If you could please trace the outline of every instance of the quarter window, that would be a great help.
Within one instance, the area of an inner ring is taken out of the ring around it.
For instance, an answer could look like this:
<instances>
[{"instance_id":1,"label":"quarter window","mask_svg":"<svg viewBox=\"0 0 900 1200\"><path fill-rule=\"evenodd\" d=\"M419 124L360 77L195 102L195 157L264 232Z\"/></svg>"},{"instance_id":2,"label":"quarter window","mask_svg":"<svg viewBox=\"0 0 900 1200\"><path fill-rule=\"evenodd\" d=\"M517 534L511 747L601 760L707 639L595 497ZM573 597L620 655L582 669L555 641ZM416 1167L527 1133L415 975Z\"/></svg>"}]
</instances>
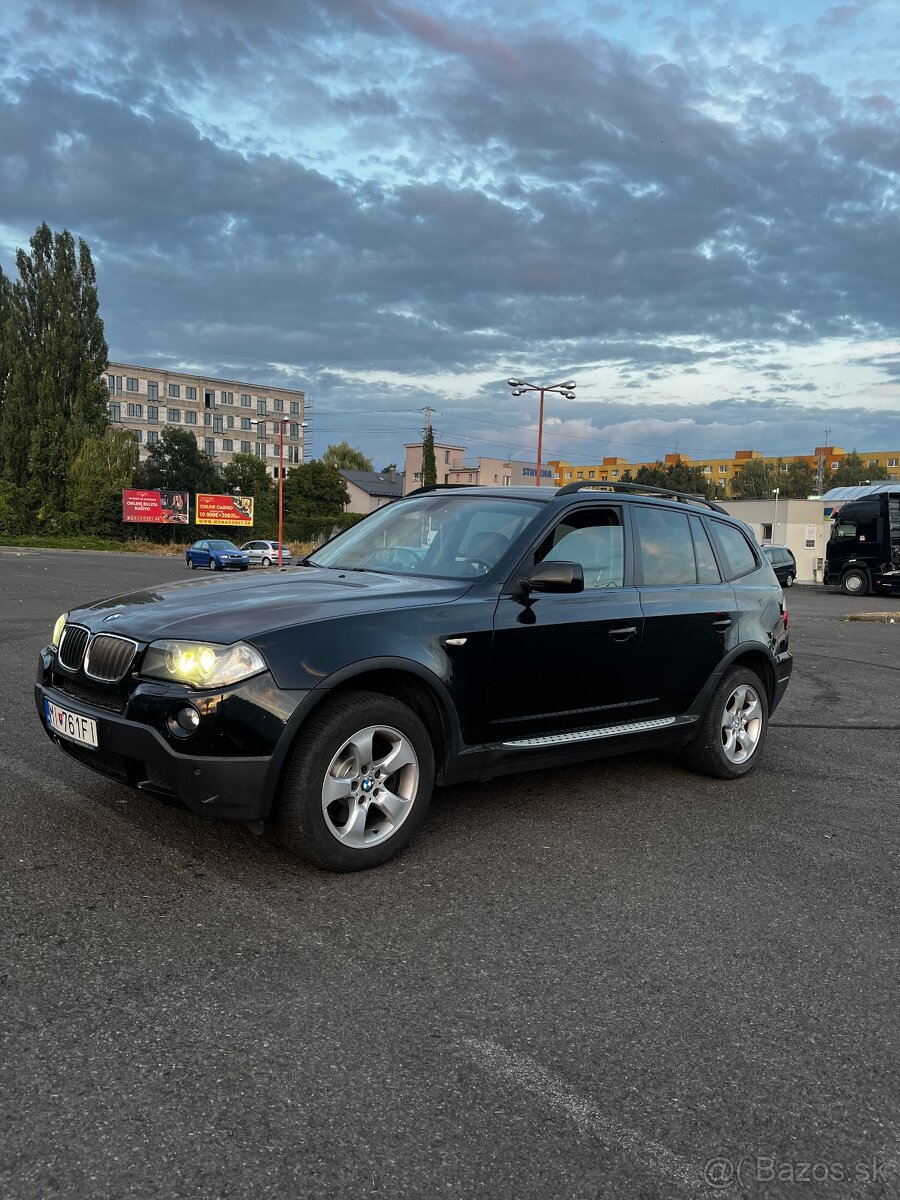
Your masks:
<instances>
[{"instance_id":1,"label":"quarter window","mask_svg":"<svg viewBox=\"0 0 900 1200\"><path fill-rule=\"evenodd\" d=\"M698 583L703 584L717 584L722 581L711 543L701 520L692 516L690 522L696 560Z\"/></svg>"},{"instance_id":2,"label":"quarter window","mask_svg":"<svg viewBox=\"0 0 900 1200\"><path fill-rule=\"evenodd\" d=\"M726 579L734 579L753 571L757 565L756 555L742 532L737 528L714 519L711 523L713 537L723 563Z\"/></svg>"}]
</instances>

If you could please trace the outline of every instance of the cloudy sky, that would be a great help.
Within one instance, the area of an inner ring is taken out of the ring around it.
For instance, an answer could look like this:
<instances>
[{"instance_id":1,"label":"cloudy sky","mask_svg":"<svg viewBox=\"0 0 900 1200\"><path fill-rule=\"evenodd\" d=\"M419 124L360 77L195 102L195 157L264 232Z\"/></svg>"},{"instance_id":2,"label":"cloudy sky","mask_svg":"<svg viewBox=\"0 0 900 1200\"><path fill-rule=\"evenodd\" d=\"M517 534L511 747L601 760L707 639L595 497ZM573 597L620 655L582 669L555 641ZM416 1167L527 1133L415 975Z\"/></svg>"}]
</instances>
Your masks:
<instances>
[{"instance_id":1,"label":"cloudy sky","mask_svg":"<svg viewBox=\"0 0 900 1200\"><path fill-rule=\"evenodd\" d=\"M315 401L315 452L345 435L385 466L421 429L423 405L434 406L436 432L479 453L508 452L527 459L535 438L535 404L508 396L508 375L546 382L576 378L578 399L549 404L544 453L589 463L606 454L648 459L675 449L697 456L753 447L770 453L807 453L824 439L861 450L900 447L900 314L898 186L900 167L900 25L896 0L860 0L856 3L547 0L319 0L5 0L0 27L0 264L11 273L15 253L42 219L86 237L94 252L112 357L300 387Z\"/></svg>"}]
</instances>

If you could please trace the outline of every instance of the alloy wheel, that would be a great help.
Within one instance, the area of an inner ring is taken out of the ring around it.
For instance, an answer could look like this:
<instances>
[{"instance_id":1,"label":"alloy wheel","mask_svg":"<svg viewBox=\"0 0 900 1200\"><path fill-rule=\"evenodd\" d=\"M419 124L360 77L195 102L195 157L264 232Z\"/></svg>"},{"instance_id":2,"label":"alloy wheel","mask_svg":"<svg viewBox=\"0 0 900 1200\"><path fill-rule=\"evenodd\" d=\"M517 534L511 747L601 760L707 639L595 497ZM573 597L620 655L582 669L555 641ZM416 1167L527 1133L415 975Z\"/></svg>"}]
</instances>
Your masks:
<instances>
[{"instance_id":1,"label":"alloy wheel","mask_svg":"<svg viewBox=\"0 0 900 1200\"><path fill-rule=\"evenodd\" d=\"M759 695L751 685L741 684L732 692L727 701L722 715L721 732L723 750L729 761L737 765L743 764L753 755L759 742L763 727L763 713Z\"/></svg>"},{"instance_id":2,"label":"alloy wheel","mask_svg":"<svg viewBox=\"0 0 900 1200\"><path fill-rule=\"evenodd\" d=\"M384 725L370 725L349 736L333 757L322 784L322 809L328 830L342 845L359 850L377 845L393 835L406 819L413 807L419 784L419 764L416 752L409 738L395 728Z\"/></svg>"}]
</instances>

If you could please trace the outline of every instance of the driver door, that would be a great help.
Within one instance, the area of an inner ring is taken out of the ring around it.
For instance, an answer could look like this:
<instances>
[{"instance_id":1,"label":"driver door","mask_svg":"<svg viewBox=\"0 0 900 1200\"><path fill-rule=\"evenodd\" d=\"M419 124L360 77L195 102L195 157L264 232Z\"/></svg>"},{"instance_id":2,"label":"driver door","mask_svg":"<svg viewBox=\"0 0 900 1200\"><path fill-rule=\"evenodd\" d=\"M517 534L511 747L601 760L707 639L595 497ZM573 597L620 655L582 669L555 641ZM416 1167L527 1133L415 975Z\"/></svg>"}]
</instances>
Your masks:
<instances>
[{"instance_id":1,"label":"driver door","mask_svg":"<svg viewBox=\"0 0 900 1200\"><path fill-rule=\"evenodd\" d=\"M597 727L641 719L641 698L637 693L644 619L633 575L626 517L620 505L608 504L569 510L519 568L500 597L495 614L492 669L488 703L488 732L492 742ZM585 590L575 594L524 593L518 584L536 562L555 561L579 562L584 574Z\"/></svg>"}]
</instances>

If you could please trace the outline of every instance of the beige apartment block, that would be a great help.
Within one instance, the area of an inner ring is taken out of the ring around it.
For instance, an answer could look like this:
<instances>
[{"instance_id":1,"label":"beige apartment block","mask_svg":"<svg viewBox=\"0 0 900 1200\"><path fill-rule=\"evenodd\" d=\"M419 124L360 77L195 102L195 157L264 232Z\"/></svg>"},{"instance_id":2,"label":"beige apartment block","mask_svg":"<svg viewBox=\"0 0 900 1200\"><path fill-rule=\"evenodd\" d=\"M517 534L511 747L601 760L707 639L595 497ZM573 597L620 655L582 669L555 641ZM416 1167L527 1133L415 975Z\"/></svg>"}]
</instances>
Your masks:
<instances>
[{"instance_id":1,"label":"beige apartment block","mask_svg":"<svg viewBox=\"0 0 900 1200\"><path fill-rule=\"evenodd\" d=\"M537 473L534 463L483 456L473 461L466 461L467 448L453 444L435 443L436 476L438 484L477 484L491 486L508 486L512 487L533 486L537 483ZM422 486L422 443L406 444L404 495ZM541 483L546 486L553 485L553 470L546 462L541 469Z\"/></svg>"},{"instance_id":2,"label":"beige apartment block","mask_svg":"<svg viewBox=\"0 0 900 1200\"><path fill-rule=\"evenodd\" d=\"M199 448L210 454L219 470L238 453L252 453L265 462L269 475L279 478L279 428L283 421L285 473L303 461L310 432L310 411L303 392L246 382L157 369L133 364L110 362L107 368L110 419L116 427L130 430L138 442L143 460L166 426L189 430L196 438Z\"/></svg>"}]
</instances>

